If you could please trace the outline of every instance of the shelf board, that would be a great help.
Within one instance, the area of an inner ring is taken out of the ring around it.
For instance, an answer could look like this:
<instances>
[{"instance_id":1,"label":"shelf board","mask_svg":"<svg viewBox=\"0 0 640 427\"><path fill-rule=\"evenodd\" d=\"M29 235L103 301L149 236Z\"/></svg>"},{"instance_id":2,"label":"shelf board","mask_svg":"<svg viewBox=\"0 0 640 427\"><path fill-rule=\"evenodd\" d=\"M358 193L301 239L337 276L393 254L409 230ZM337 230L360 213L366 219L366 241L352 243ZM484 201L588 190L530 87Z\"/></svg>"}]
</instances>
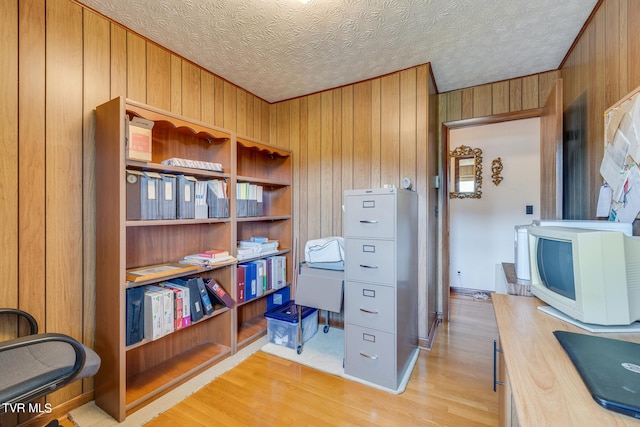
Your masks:
<instances>
[{"instance_id":1,"label":"shelf board","mask_svg":"<svg viewBox=\"0 0 640 427\"><path fill-rule=\"evenodd\" d=\"M209 366L230 355L232 351L229 347L208 341L205 341L147 370L127 379L126 410L129 411L162 394L185 381Z\"/></svg>"},{"instance_id":2,"label":"shelf board","mask_svg":"<svg viewBox=\"0 0 640 427\"><path fill-rule=\"evenodd\" d=\"M213 313L209 315L205 315L200 319L192 323L188 326L174 331L170 333L159 338L162 339L173 334L178 333L183 330L192 327L197 324L206 321L215 317L225 312L230 310L230 308L217 304L215 309ZM138 347L151 343L152 341L154 341L144 337L141 341L131 345L125 347L125 351L129 351L133 350Z\"/></svg>"},{"instance_id":3,"label":"shelf board","mask_svg":"<svg viewBox=\"0 0 640 427\"><path fill-rule=\"evenodd\" d=\"M187 276L196 275L205 272L213 270L213 266L210 267L194 266L198 268L189 271L173 274L169 274L161 277L157 277L152 279L135 282L131 281L126 281L125 288L130 288L137 287L169 280L180 277ZM229 265L234 264L230 263Z\"/></svg>"},{"instance_id":4,"label":"shelf board","mask_svg":"<svg viewBox=\"0 0 640 427\"><path fill-rule=\"evenodd\" d=\"M131 160L126 160L125 163L128 168L134 168L137 170L158 172L162 173L181 174L199 177L214 178L221 178L225 179L230 178L230 174L223 171L215 171L203 169L198 169L185 167L165 165L160 163L156 163Z\"/></svg>"},{"instance_id":5,"label":"shelf board","mask_svg":"<svg viewBox=\"0 0 640 427\"><path fill-rule=\"evenodd\" d=\"M278 221L289 220L291 219L291 215L276 215L272 216L266 216L244 217L239 217L237 218L237 222L243 222L274 221Z\"/></svg>"},{"instance_id":6,"label":"shelf board","mask_svg":"<svg viewBox=\"0 0 640 427\"><path fill-rule=\"evenodd\" d=\"M158 220L130 220L126 221L126 227L135 227L154 226L169 225L173 226L178 225L196 225L203 224L224 223L228 223L232 220L228 217L224 218L211 218L189 219L180 219Z\"/></svg>"},{"instance_id":7,"label":"shelf board","mask_svg":"<svg viewBox=\"0 0 640 427\"><path fill-rule=\"evenodd\" d=\"M267 328L267 320L262 316L257 316L249 320L245 321L238 325L237 342L239 347L246 345L265 335ZM247 302L254 301L252 300Z\"/></svg>"},{"instance_id":8,"label":"shelf board","mask_svg":"<svg viewBox=\"0 0 640 427\"><path fill-rule=\"evenodd\" d=\"M277 187L287 187L291 185L291 183L287 181L276 181L272 180L253 177L245 176L237 176L237 182L246 182L251 183L260 184L264 186Z\"/></svg>"}]
</instances>

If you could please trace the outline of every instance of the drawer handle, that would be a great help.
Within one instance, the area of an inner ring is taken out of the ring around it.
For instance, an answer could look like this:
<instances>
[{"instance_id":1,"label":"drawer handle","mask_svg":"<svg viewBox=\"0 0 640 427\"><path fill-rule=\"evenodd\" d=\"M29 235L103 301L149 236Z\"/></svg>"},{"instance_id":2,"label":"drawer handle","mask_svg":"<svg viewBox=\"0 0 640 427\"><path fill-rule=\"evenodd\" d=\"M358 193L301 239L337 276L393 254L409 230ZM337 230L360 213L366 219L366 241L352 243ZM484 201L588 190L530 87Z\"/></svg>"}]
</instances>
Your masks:
<instances>
[{"instance_id":1,"label":"drawer handle","mask_svg":"<svg viewBox=\"0 0 640 427\"><path fill-rule=\"evenodd\" d=\"M360 267L370 269L376 269L379 267L377 266L373 266L360 264Z\"/></svg>"},{"instance_id":2,"label":"drawer handle","mask_svg":"<svg viewBox=\"0 0 640 427\"><path fill-rule=\"evenodd\" d=\"M367 224L376 224L379 222L376 220L360 220L360 223Z\"/></svg>"},{"instance_id":3,"label":"drawer handle","mask_svg":"<svg viewBox=\"0 0 640 427\"><path fill-rule=\"evenodd\" d=\"M497 360L498 356L497 353L502 353L503 351L504 350L498 348L496 339L495 341L494 339L493 347L494 345L493 360L493 389L495 393L497 390L497 385L504 385L504 381L498 381L497 378Z\"/></svg>"},{"instance_id":4,"label":"drawer handle","mask_svg":"<svg viewBox=\"0 0 640 427\"><path fill-rule=\"evenodd\" d=\"M367 353L360 352L360 355L366 358L373 360L377 360L378 358L378 356L376 355L374 356L366 354Z\"/></svg>"},{"instance_id":5,"label":"drawer handle","mask_svg":"<svg viewBox=\"0 0 640 427\"><path fill-rule=\"evenodd\" d=\"M361 311L365 313L372 314L377 314L380 313L376 310L369 310L362 308L360 308L360 312Z\"/></svg>"}]
</instances>

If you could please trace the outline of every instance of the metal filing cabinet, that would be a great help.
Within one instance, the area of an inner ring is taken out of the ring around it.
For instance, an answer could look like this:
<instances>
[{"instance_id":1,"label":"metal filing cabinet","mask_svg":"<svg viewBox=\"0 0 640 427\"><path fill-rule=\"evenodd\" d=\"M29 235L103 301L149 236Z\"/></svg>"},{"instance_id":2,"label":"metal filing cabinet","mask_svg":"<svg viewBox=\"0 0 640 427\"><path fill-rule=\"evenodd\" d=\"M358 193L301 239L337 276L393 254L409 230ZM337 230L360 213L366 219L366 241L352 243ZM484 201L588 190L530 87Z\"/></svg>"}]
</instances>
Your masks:
<instances>
[{"instance_id":1,"label":"metal filing cabinet","mask_svg":"<svg viewBox=\"0 0 640 427\"><path fill-rule=\"evenodd\" d=\"M344 199L345 211L344 231L345 243L345 287L344 291L345 341L345 374L394 390L398 389L417 351L418 336L417 307L418 292L417 221L417 193L393 188L353 190L345 191Z\"/></svg>"}]
</instances>

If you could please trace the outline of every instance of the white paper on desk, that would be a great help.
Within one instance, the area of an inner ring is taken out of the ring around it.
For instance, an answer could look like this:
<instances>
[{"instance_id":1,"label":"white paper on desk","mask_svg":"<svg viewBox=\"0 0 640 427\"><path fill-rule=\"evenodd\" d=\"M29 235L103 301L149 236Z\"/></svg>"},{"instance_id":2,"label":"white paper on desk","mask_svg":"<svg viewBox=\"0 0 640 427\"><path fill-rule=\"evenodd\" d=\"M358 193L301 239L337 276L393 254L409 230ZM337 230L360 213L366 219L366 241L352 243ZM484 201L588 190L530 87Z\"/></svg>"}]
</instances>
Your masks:
<instances>
[{"instance_id":1,"label":"white paper on desk","mask_svg":"<svg viewBox=\"0 0 640 427\"><path fill-rule=\"evenodd\" d=\"M616 221L623 223L632 223L640 212L640 170L636 167L631 167L627 176L627 180L620 207L615 208L615 215Z\"/></svg>"},{"instance_id":2,"label":"white paper on desk","mask_svg":"<svg viewBox=\"0 0 640 427\"><path fill-rule=\"evenodd\" d=\"M607 114L605 126L605 145L611 144L614 140L615 134L617 131L625 113L621 108L616 108L611 111Z\"/></svg>"},{"instance_id":3,"label":"white paper on desk","mask_svg":"<svg viewBox=\"0 0 640 427\"><path fill-rule=\"evenodd\" d=\"M632 120L633 126L635 133L636 139L640 139L640 92L634 95L631 99L633 104L631 110L630 108L629 114Z\"/></svg>"},{"instance_id":4,"label":"white paper on desk","mask_svg":"<svg viewBox=\"0 0 640 427\"><path fill-rule=\"evenodd\" d=\"M608 144L605 148L603 159L601 163L600 172L602 176L612 190L612 196L613 200L620 200L622 193L622 188L626 177L624 173L625 165L629 149L629 143L626 137L620 132L616 132L613 142Z\"/></svg>"},{"instance_id":5,"label":"white paper on desk","mask_svg":"<svg viewBox=\"0 0 640 427\"><path fill-rule=\"evenodd\" d=\"M596 217L608 217L611 211L611 207L612 193L611 187L606 183L601 186L598 199Z\"/></svg>"}]
</instances>

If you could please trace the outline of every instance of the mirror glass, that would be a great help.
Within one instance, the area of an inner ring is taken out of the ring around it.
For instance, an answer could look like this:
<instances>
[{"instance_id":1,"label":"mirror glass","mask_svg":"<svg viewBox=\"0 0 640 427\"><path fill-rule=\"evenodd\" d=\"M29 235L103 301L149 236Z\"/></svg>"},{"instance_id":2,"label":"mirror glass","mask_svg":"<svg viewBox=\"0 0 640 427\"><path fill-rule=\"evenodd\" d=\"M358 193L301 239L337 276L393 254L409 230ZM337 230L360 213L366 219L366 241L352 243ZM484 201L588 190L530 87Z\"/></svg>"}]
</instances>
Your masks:
<instances>
[{"instance_id":1,"label":"mirror glass","mask_svg":"<svg viewBox=\"0 0 640 427\"><path fill-rule=\"evenodd\" d=\"M478 148L473 149L463 145L450 152L450 187L452 190L450 193L450 198L480 198L482 193L481 191L482 177L482 150Z\"/></svg>"}]
</instances>

